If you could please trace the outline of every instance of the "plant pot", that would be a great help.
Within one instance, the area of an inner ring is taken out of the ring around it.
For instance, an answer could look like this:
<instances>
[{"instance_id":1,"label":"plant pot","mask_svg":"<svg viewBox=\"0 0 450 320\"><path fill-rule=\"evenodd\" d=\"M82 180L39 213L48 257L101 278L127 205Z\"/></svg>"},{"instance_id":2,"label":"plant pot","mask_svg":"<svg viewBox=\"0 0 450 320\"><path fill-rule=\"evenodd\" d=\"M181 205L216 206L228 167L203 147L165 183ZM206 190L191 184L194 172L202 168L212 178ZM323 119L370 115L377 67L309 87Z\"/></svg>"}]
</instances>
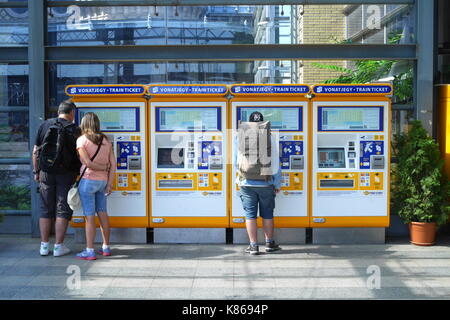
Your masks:
<instances>
[{"instance_id":1,"label":"plant pot","mask_svg":"<svg viewBox=\"0 0 450 320\"><path fill-rule=\"evenodd\" d=\"M435 243L436 227L436 223L434 222L429 223L417 222L411 222L409 225L411 243L416 245L423 246L430 246Z\"/></svg>"}]
</instances>

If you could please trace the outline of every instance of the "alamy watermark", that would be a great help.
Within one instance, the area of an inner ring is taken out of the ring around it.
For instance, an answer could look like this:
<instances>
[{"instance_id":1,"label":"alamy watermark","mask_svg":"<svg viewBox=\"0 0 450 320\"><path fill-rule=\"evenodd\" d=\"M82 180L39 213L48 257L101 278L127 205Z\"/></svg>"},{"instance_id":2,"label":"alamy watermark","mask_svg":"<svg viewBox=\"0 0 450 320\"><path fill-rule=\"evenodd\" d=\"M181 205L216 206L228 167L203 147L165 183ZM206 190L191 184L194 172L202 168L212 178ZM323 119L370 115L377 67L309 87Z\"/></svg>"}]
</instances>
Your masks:
<instances>
[{"instance_id":1,"label":"alamy watermark","mask_svg":"<svg viewBox=\"0 0 450 320\"><path fill-rule=\"evenodd\" d=\"M66 270L66 273L69 274L69 275L66 281L66 287L70 290L80 290L81 288L81 270L79 266L75 265L69 265Z\"/></svg>"},{"instance_id":2,"label":"alamy watermark","mask_svg":"<svg viewBox=\"0 0 450 320\"><path fill-rule=\"evenodd\" d=\"M366 279L366 285L368 289L381 289L381 270L379 266L375 265L371 265L367 268L366 273L371 275Z\"/></svg>"}]
</instances>

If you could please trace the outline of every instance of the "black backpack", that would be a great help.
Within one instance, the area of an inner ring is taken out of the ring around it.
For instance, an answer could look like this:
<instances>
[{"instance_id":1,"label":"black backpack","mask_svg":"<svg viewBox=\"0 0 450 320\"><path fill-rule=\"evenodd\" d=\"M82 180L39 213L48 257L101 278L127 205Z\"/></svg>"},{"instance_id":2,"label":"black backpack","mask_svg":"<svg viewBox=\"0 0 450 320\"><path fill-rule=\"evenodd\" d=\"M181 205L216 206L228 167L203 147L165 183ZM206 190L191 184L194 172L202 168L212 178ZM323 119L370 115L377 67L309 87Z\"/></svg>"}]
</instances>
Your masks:
<instances>
[{"instance_id":1,"label":"black backpack","mask_svg":"<svg viewBox=\"0 0 450 320\"><path fill-rule=\"evenodd\" d=\"M55 119L48 129L44 137L42 144L38 149L38 157L39 169L48 173L61 173L64 171L69 171L76 172L80 169L81 164L76 154L76 138L73 133L75 131L68 128L75 127L75 124L71 123L65 125L57 119Z\"/></svg>"}]
</instances>

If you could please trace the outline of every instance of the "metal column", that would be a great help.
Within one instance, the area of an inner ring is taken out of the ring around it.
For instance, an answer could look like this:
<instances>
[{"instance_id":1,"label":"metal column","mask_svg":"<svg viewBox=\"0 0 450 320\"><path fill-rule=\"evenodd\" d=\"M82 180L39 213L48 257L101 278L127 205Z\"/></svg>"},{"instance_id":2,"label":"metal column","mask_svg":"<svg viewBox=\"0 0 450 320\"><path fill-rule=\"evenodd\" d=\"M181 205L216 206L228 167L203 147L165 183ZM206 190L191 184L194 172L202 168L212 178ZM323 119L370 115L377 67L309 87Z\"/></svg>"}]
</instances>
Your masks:
<instances>
[{"instance_id":1,"label":"metal column","mask_svg":"<svg viewBox=\"0 0 450 320\"><path fill-rule=\"evenodd\" d=\"M45 69L44 62L45 58L44 41L45 30L44 29L44 21L46 21L45 7L44 0L28 0L29 20L29 45L28 49L29 67L29 107L30 152L32 152L35 138L37 130L40 124L45 118ZM39 222L39 194L36 192L37 186L32 177L31 192L31 205L32 209L31 218L31 233L33 237L40 237Z\"/></svg>"},{"instance_id":2,"label":"metal column","mask_svg":"<svg viewBox=\"0 0 450 320\"><path fill-rule=\"evenodd\" d=\"M416 0L416 37L417 45L416 49L415 86L415 113L416 119L420 120L431 136L435 130L436 126L434 122L435 106L434 79L436 72L436 29L435 12L437 5L435 0Z\"/></svg>"}]
</instances>

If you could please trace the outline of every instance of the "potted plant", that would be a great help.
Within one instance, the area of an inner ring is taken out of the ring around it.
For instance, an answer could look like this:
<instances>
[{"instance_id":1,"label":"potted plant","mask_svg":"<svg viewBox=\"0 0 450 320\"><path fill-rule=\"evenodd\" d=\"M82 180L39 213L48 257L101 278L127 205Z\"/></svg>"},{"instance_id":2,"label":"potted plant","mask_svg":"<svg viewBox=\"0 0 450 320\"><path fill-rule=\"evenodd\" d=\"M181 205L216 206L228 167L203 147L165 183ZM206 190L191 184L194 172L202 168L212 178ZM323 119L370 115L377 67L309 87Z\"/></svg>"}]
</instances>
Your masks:
<instances>
[{"instance_id":1,"label":"potted plant","mask_svg":"<svg viewBox=\"0 0 450 320\"><path fill-rule=\"evenodd\" d=\"M398 214L404 223L409 223L411 243L418 245L434 245L437 227L447 222L450 211L449 201L450 191L450 183L442 170L444 162L441 156L437 142L429 136L420 121L415 120L411 122L408 132L399 134L394 136L393 144L394 155L398 159L395 171L395 177L393 189L395 193L392 198L393 203L392 207L398 209Z\"/></svg>"}]
</instances>

